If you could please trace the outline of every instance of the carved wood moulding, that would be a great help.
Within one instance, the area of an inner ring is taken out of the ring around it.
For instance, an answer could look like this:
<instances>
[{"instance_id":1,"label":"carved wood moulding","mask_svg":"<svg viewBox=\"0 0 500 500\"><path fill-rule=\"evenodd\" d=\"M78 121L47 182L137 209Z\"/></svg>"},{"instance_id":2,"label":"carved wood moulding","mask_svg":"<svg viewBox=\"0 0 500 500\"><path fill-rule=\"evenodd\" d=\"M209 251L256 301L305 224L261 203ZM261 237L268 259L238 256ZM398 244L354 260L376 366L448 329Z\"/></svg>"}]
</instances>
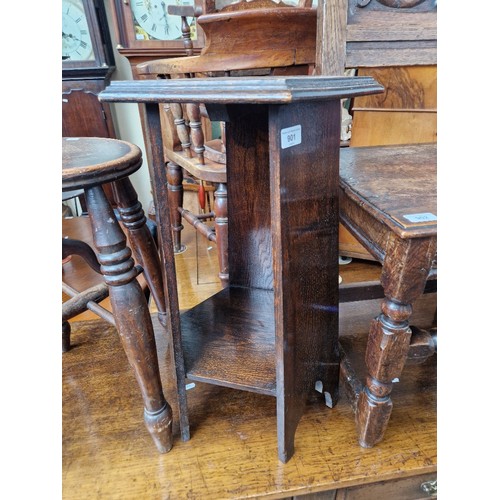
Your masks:
<instances>
[{"instance_id":1,"label":"carved wood moulding","mask_svg":"<svg viewBox=\"0 0 500 500\"><path fill-rule=\"evenodd\" d=\"M422 4L427 4L423 7L427 10L431 10L437 7L437 0L375 0L373 3L372 0L356 0L357 7L365 7L371 4L376 10L376 3L380 4L386 7L398 9L412 8L418 6Z\"/></svg>"}]
</instances>

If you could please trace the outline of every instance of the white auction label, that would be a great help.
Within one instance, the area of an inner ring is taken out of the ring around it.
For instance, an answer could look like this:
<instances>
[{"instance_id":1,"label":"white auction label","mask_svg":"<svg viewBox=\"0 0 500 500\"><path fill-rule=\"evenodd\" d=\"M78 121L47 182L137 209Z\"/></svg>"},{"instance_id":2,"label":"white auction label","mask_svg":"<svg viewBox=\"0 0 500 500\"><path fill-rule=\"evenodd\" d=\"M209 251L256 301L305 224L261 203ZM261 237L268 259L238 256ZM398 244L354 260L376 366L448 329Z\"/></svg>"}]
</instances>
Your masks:
<instances>
[{"instance_id":1,"label":"white auction label","mask_svg":"<svg viewBox=\"0 0 500 500\"><path fill-rule=\"evenodd\" d=\"M435 214L429 213L420 213L416 214L412 214L404 215L405 218L411 222L415 223L422 222L428 222L437 221L437 217Z\"/></svg>"},{"instance_id":2,"label":"white auction label","mask_svg":"<svg viewBox=\"0 0 500 500\"><path fill-rule=\"evenodd\" d=\"M302 140L301 139L301 125L297 125L291 127L285 128L281 130L281 148L283 149L291 147L296 145L301 144Z\"/></svg>"}]
</instances>

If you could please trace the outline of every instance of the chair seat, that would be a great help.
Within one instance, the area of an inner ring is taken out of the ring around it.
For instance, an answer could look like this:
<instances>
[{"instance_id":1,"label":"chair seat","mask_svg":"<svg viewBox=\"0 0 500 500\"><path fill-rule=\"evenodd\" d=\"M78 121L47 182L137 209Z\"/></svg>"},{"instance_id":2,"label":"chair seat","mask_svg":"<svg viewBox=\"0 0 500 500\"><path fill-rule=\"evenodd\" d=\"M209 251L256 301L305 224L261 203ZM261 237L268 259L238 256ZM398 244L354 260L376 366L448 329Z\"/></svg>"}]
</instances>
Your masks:
<instances>
[{"instance_id":1,"label":"chair seat","mask_svg":"<svg viewBox=\"0 0 500 500\"><path fill-rule=\"evenodd\" d=\"M372 219L374 224L381 224L387 227L402 239L411 238L432 237L437 235L437 186L436 171L437 149L435 144L414 144L410 145L354 147L340 149L340 195L341 213L346 207L345 216L348 225L357 225L361 212Z\"/></svg>"},{"instance_id":2,"label":"chair seat","mask_svg":"<svg viewBox=\"0 0 500 500\"><path fill-rule=\"evenodd\" d=\"M205 156L204 164L199 163L196 159L187 157L184 152L180 151L167 150L168 158L184 168L188 172L195 177L204 181L218 183L223 182L223 183L227 182L226 165L212 160Z\"/></svg>"},{"instance_id":3,"label":"chair seat","mask_svg":"<svg viewBox=\"0 0 500 500\"><path fill-rule=\"evenodd\" d=\"M127 177L139 169L142 163L142 155L140 149L135 145L122 140L94 137L82 137L78 138L62 138L62 190L66 191L91 187Z\"/></svg>"}]
</instances>

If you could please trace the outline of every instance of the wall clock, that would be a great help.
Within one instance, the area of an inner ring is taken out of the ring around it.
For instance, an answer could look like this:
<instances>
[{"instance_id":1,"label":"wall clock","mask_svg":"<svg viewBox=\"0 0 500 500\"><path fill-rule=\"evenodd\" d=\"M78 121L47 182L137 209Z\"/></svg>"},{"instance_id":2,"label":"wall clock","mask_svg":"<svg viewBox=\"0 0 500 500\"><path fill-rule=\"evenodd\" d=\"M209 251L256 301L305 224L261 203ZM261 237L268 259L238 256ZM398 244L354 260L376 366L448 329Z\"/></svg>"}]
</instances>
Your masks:
<instances>
[{"instance_id":1,"label":"wall clock","mask_svg":"<svg viewBox=\"0 0 500 500\"><path fill-rule=\"evenodd\" d=\"M70 61L85 61L95 59L93 44L90 34L90 30L82 0L62 0L62 54L63 60Z\"/></svg>"},{"instance_id":2,"label":"wall clock","mask_svg":"<svg viewBox=\"0 0 500 500\"><path fill-rule=\"evenodd\" d=\"M177 0L130 0L130 7L133 15L134 21L135 36L136 40L159 40L163 41L180 39L182 35L181 28L181 19L177 16L168 15L168 6L178 4ZM192 36L196 38L196 31L193 17L187 19L188 24L192 27ZM194 0L183 0L182 5L194 6Z\"/></svg>"},{"instance_id":3,"label":"wall clock","mask_svg":"<svg viewBox=\"0 0 500 500\"><path fill-rule=\"evenodd\" d=\"M114 63L105 14L102 0L62 0L62 41L61 45L62 55L63 76L68 77L73 74L89 73L93 75L98 74L105 74Z\"/></svg>"}]
</instances>

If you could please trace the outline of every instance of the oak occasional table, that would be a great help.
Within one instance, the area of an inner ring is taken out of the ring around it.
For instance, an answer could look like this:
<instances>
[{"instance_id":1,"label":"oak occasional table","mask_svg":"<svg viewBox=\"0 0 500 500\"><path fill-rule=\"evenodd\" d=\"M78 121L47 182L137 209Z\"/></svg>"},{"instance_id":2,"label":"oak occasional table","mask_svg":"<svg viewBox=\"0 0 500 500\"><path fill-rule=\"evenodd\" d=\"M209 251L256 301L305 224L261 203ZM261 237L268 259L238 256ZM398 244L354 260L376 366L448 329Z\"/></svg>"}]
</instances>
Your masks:
<instances>
[{"instance_id":1,"label":"oak occasional table","mask_svg":"<svg viewBox=\"0 0 500 500\"><path fill-rule=\"evenodd\" d=\"M98 97L105 102L139 103L144 105L147 152L154 199L176 373L181 435L184 440L190 439L185 378L273 396L277 399L277 438L279 459L284 463L293 456L295 431L307 401L315 389L324 394L326 404L333 407L338 397L339 357L338 331L338 173L340 139L340 99L383 91L383 87L369 77L229 77L173 80L113 81ZM229 286L183 314L179 313L176 278L158 103L186 103L204 103L211 120L226 121L228 202Z\"/></svg>"},{"instance_id":2,"label":"oak occasional table","mask_svg":"<svg viewBox=\"0 0 500 500\"><path fill-rule=\"evenodd\" d=\"M414 302L429 288L436 287L437 271L437 145L433 143L367 147L351 147L342 149L340 156L340 191L341 221L382 265L381 284L384 290L384 299L381 304L381 313L371 322L365 358L366 374L364 383L346 369L350 362L342 362L342 371L356 408L356 421L360 446L371 447L382 440L390 418L393 406L391 395L394 383L399 380L408 357L413 358L417 356L425 358L434 354L437 342L429 332L413 333L410 323ZM378 171L375 177L372 173L374 168Z\"/></svg>"}]
</instances>

